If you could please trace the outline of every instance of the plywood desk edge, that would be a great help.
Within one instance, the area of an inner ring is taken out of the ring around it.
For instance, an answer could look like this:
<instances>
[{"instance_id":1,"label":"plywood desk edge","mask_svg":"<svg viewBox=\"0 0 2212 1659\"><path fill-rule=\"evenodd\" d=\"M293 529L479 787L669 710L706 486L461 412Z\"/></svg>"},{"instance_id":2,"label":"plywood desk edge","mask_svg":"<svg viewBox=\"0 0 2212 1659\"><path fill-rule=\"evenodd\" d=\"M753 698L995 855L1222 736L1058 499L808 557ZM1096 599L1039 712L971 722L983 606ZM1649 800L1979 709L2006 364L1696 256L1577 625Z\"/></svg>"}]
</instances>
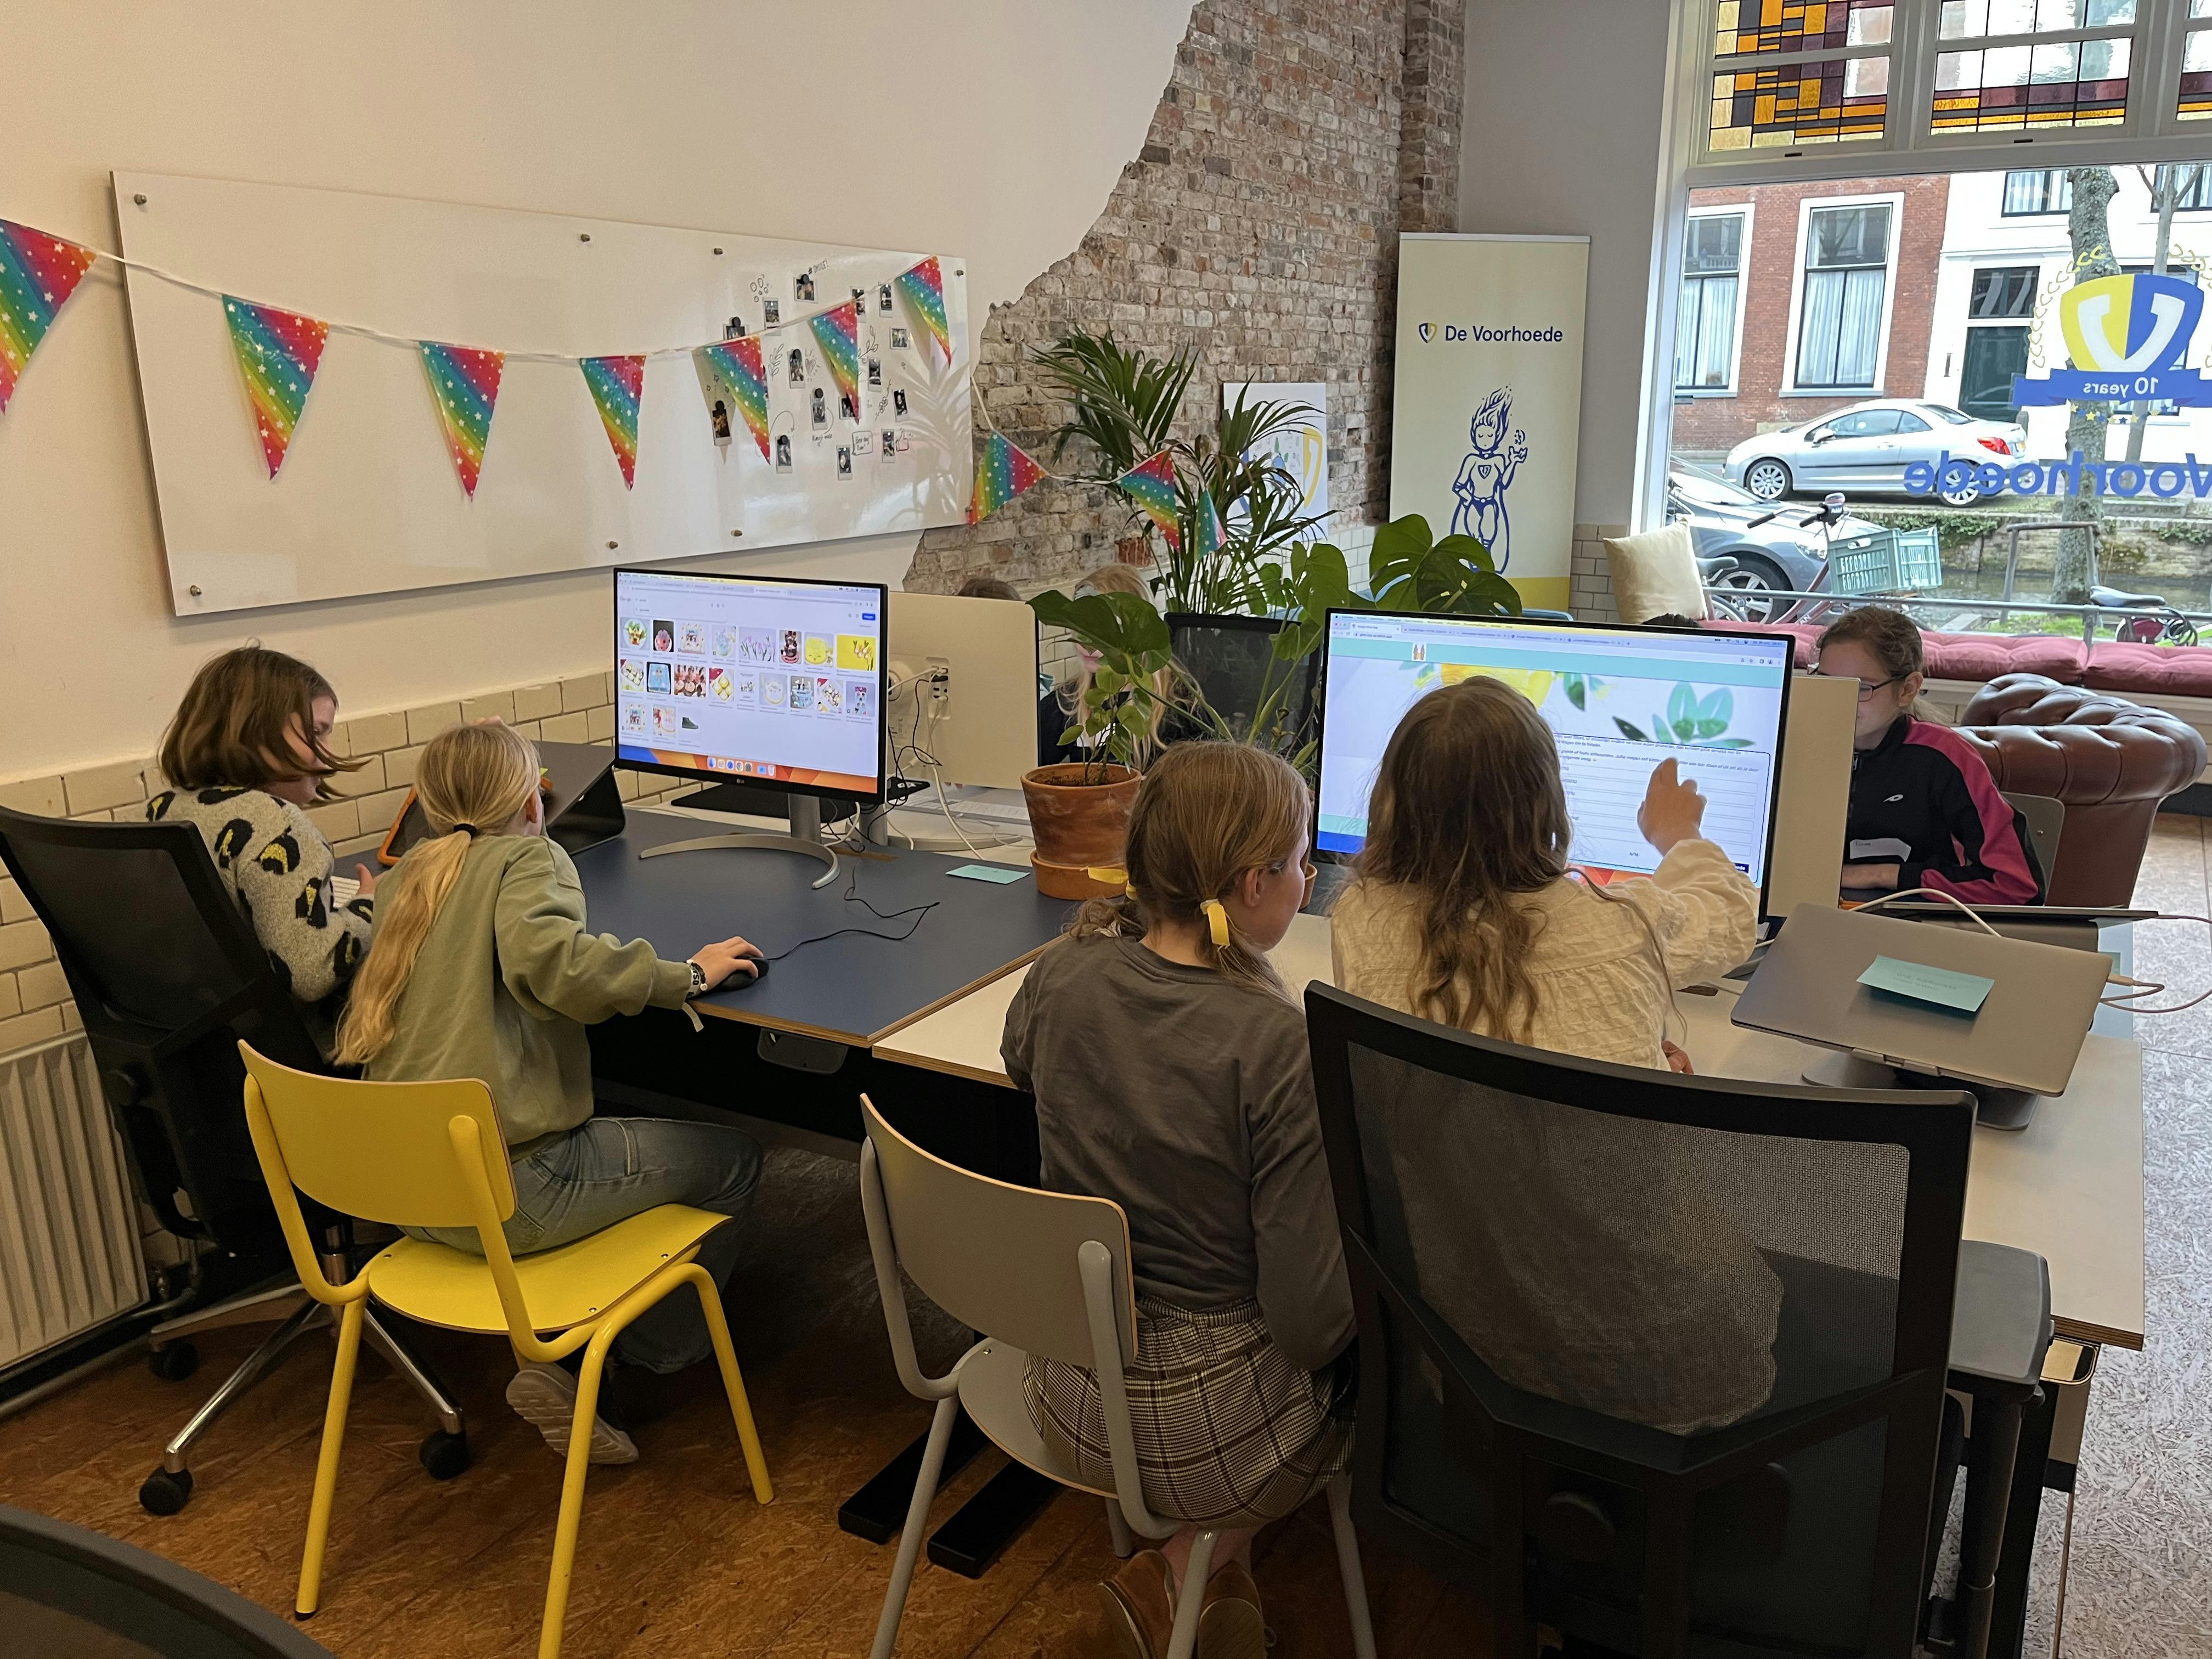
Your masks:
<instances>
[{"instance_id":1,"label":"plywood desk edge","mask_svg":"<svg viewBox=\"0 0 2212 1659\"><path fill-rule=\"evenodd\" d=\"M899 1032L1034 962L1055 939L1045 941L1016 958L875 1033L867 1042L871 1048ZM972 1069L947 1065L933 1068L968 1076L980 1075ZM984 1075L981 1080L1005 1082L1003 1077L995 1079Z\"/></svg>"}]
</instances>

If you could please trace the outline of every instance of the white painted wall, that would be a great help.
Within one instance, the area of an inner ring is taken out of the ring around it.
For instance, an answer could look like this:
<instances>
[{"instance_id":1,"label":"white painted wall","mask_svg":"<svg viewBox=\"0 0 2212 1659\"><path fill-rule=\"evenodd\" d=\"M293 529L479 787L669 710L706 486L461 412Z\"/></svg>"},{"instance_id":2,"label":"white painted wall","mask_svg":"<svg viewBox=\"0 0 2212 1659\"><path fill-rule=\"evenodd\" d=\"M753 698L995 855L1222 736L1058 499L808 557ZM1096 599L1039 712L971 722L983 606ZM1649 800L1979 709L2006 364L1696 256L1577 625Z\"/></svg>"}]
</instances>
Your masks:
<instances>
[{"instance_id":1,"label":"white painted wall","mask_svg":"<svg viewBox=\"0 0 2212 1659\"><path fill-rule=\"evenodd\" d=\"M1591 239L1576 521L1619 526L1629 522L1634 490L1646 310L1668 55L1669 9L1667 0L1468 0L1466 44L1467 79L1459 227L1463 233L1587 234Z\"/></svg>"},{"instance_id":2,"label":"white painted wall","mask_svg":"<svg viewBox=\"0 0 2212 1659\"><path fill-rule=\"evenodd\" d=\"M626 8L589 0L391 0L343 9L253 0L16 8L9 22L9 93L0 100L0 216L97 246L115 246L109 169L149 169L876 246L942 247L967 254L973 326L1078 243L1139 146L1188 21L1191 0L961 0L957 5L855 0L815 9L680 0ZM186 621L171 616L120 283L104 268L88 277L40 352L0 425L0 781L145 755L199 661L250 636L315 662L354 711L402 707L603 668L610 653L608 578L583 573ZM909 536L714 562L899 580L915 541ZM450 477L426 473L422 487L451 490Z\"/></svg>"}]
</instances>

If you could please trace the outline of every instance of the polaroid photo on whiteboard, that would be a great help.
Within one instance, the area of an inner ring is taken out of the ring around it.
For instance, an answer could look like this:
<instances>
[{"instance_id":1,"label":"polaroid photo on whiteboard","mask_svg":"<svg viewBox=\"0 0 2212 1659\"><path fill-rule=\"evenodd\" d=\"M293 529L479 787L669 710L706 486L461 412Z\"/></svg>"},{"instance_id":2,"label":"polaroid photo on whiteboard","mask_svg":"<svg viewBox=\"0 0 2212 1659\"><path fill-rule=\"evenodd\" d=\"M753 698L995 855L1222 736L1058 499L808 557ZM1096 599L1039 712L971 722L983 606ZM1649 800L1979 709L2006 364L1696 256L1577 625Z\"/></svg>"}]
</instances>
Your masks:
<instances>
[{"instance_id":1,"label":"polaroid photo on whiteboard","mask_svg":"<svg viewBox=\"0 0 2212 1659\"><path fill-rule=\"evenodd\" d=\"M850 290L851 298L857 315L865 316L868 309L868 304L866 289L854 288Z\"/></svg>"},{"instance_id":2,"label":"polaroid photo on whiteboard","mask_svg":"<svg viewBox=\"0 0 2212 1659\"><path fill-rule=\"evenodd\" d=\"M853 464L852 451L849 447L839 446L836 452L836 475L841 481L849 481L853 476Z\"/></svg>"},{"instance_id":3,"label":"polaroid photo on whiteboard","mask_svg":"<svg viewBox=\"0 0 2212 1659\"><path fill-rule=\"evenodd\" d=\"M839 411L841 417L849 422L857 423L860 417L854 397L850 394L841 392Z\"/></svg>"},{"instance_id":4,"label":"polaroid photo on whiteboard","mask_svg":"<svg viewBox=\"0 0 2212 1659\"><path fill-rule=\"evenodd\" d=\"M780 300L765 296L763 300L764 313L764 326L775 326L781 323Z\"/></svg>"},{"instance_id":5,"label":"polaroid photo on whiteboard","mask_svg":"<svg viewBox=\"0 0 2212 1659\"><path fill-rule=\"evenodd\" d=\"M866 375L867 384L872 387L880 387L883 384L882 365L879 358L872 356L867 359Z\"/></svg>"},{"instance_id":6,"label":"polaroid photo on whiteboard","mask_svg":"<svg viewBox=\"0 0 2212 1659\"><path fill-rule=\"evenodd\" d=\"M715 398L710 412L714 443L718 449L727 450L732 441L732 427L729 410L724 399Z\"/></svg>"},{"instance_id":7,"label":"polaroid photo on whiteboard","mask_svg":"<svg viewBox=\"0 0 2212 1659\"><path fill-rule=\"evenodd\" d=\"M890 331L890 346L895 349L910 349L910 337L908 329L894 326Z\"/></svg>"},{"instance_id":8,"label":"polaroid photo on whiteboard","mask_svg":"<svg viewBox=\"0 0 2212 1659\"><path fill-rule=\"evenodd\" d=\"M886 283L878 285L877 292L878 297L877 309L882 313L889 313L893 309L892 287L890 283Z\"/></svg>"},{"instance_id":9,"label":"polaroid photo on whiteboard","mask_svg":"<svg viewBox=\"0 0 2212 1659\"><path fill-rule=\"evenodd\" d=\"M817 386L812 389L811 394L812 426L818 431L826 428L828 425L824 388Z\"/></svg>"},{"instance_id":10,"label":"polaroid photo on whiteboard","mask_svg":"<svg viewBox=\"0 0 2212 1659\"><path fill-rule=\"evenodd\" d=\"M742 317L734 315L727 319L723 331L723 339L740 338L746 337L748 331Z\"/></svg>"},{"instance_id":11,"label":"polaroid photo on whiteboard","mask_svg":"<svg viewBox=\"0 0 2212 1659\"><path fill-rule=\"evenodd\" d=\"M811 304L817 297L814 276L811 271L801 271L794 279L794 303Z\"/></svg>"},{"instance_id":12,"label":"polaroid photo on whiteboard","mask_svg":"<svg viewBox=\"0 0 2212 1659\"><path fill-rule=\"evenodd\" d=\"M893 459L897 447L898 434L895 429L886 428L880 433L882 455L886 463Z\"/></svg>"},{"instance_id":13,"label":"polaroid photo on whiteboard","mask_svg":"<svg viewBox=\"0 0 2212 1659\"><path fill-rule=\"evenodd\" d=\"M781 433L776 435L775 442L775 470L781 473L789 473L793 468L791 438L788 433Z\"/></svg>"},{"instance_id":14,"label":"polaroid photo on whiteboard","mask_svg":"<svg viewBox=\"0 0 2212 1659\"><path fill-rule=\"evenodd\" d=\"M793 346L787 354L787 382L793 386L804 386L805 380L805 356L802 349Z\"/></svg>"},{"instance_id":15,"label":"polaroid photo on whiteboard","mask_svg":"<svg viewBox=\"0 0 2212 1659\"><path fill-rule=\"evenodd\" d=\"M901 418L904 418L909 414L907 393L903 388L893 388L891 393L892 407L895 414Z\"/></svg>"}]
</instances>

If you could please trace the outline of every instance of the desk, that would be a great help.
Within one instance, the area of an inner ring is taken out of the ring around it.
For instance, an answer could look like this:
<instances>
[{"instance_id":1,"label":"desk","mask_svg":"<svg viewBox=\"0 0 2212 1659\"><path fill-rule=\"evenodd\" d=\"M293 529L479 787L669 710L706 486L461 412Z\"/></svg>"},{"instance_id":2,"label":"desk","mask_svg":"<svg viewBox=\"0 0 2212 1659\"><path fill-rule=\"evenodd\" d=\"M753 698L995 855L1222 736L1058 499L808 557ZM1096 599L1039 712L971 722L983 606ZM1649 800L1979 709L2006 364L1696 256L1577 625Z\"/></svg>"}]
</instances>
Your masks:
<instances>
[{"instance_id":1,"label":"desk","mask_svg":"<svg viewBox=\"0 0 2212 1659\"><path fill-rule=\"evenodd\" d=\"M631 809L623 835L575 855L592 931L650 940L664 959L682 960L704 943L739 932L769 955L843 927L902 933L913 918L885 922L842 896L856 878L858 895L887 915L933 900L938 905L904 943L855 933L812 943L775 964L764 980L695 1000L707 1030L696 1034L681 1014L660 1009L590 1028L595 1090L603 1100L639 1113L726 1121L738 1113L855 1155L862 1133L858 1100L866 1091L903 1133L961 1165L1009 1181L1034 1184L1038 1169L1034 1114L1026 1096L948 1075L933 1077L877 1060L868 1049L908 1023L971 994L986 994L1060 933L1070 906L1039 895L1030 878L1003 885L947 877L971 857L876 848L840 858L842 881L812 890L819 866L799 856L756 849L704 851L641 860L641 849L700 836L703 829L752 827L746 818ZM932 1537L931 1559L975 1577L1057 1486L1016 1464L992 1481ZM841 1525L883 1543L902 1526L922 1451L921 1439L840 1508ZM948 1474L985 1443L964 1419L946 1465ZM805 1039L772 1052L778 1033Z\"/></svg>"}]
</instances>

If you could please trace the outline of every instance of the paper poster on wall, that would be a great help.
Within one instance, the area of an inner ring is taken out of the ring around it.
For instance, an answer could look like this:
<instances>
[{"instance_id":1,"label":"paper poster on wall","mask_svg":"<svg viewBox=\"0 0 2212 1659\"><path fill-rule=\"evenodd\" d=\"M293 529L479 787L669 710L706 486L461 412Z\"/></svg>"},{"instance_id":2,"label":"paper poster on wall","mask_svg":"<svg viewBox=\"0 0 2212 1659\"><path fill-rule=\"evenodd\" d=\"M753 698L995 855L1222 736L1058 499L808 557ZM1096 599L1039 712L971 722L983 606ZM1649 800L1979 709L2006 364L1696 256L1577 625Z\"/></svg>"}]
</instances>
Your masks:
<instances>
[{"instance_id":1,"label":"paper poster on wall","mask_svg":"<svg viewBox=\"0 0 2212 1659\"><path fill-rule=\"evenodd\" d=\"M1266 402L1304 405L1310 412L1273 433L1247 454L1264 453L1299 482L1304 494L1297 510L1300 515L1324 514L1329 511L1327 441L1327 385L1323 383L1224 383L1220 390L1224 410L1233 407L1241 393L1249 406ZM1233 523L1246 515L1241 502L1229 514Z\"/></svg>"},{"instance_id":2,"label":"paper poster on wall","mask_svg":"<svg viewBox=\"0 0 2212 1659\"><path fill-rule=\"evenodd\" d=\"M1401 238L1395 371L1390 515L1420 513L1438 537L1455 531L1478 538L1530 605L1565 610L1568 598L1577 454L1589 239L1583 237L1408 234Z\"/></svg>"}]
</instances>

